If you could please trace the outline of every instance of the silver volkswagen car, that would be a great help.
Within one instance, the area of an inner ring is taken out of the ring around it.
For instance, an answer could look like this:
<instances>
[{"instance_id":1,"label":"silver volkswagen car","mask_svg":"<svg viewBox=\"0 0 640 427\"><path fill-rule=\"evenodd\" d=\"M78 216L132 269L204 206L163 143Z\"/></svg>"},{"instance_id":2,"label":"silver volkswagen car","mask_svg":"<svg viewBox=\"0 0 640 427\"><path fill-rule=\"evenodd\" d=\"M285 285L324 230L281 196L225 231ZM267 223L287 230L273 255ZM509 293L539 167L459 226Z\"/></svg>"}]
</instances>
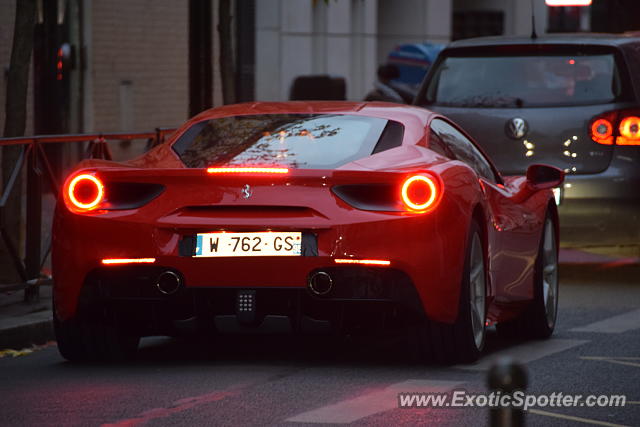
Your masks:
<instances>
[{"instance_id":1,"label":"silver volkswagen car","mask_svg":"<svg viewBox=\"0 0 640 427\"><path fill-rule=\"evenodd\" d=\"M483 147L503 174L523 174L531 163L547 163L563 169L567 174L563 187L556 190L556 200L559 205L563 245L568 246L636 245L640 243L640 37L631 35L581 34L545 35L539 38L495 37L462 40L451 44L442 52L426 77L413 103L442 113L457 122Z\"/></svg>"}]
</instances>

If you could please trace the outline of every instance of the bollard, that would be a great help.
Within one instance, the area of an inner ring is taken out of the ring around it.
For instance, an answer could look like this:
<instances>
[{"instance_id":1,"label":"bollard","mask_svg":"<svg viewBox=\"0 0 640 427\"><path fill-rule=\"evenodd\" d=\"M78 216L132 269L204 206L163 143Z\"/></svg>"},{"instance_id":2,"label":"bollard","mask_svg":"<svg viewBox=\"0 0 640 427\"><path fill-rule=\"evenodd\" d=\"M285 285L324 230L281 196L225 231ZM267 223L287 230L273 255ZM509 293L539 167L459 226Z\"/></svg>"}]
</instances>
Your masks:
<instances>
[{"instance_id":1,"label":"bollard","mask_svg":"<svg viewBox=\"0 0 640 427\"><path fill-rule=\"evenodd\" d=\"M517 391L525 391L527 384L527 375L526 368L522 365L510 359L506 358L499 361L490 368L488 375L488 386L491 392L506 394L511 394ZM490 407L489 425L492 427L517 427L524 426L525 422L524 412L521 407L515 408L510 406L504 407L498 406Z\"/></svg>"}]
</instances>

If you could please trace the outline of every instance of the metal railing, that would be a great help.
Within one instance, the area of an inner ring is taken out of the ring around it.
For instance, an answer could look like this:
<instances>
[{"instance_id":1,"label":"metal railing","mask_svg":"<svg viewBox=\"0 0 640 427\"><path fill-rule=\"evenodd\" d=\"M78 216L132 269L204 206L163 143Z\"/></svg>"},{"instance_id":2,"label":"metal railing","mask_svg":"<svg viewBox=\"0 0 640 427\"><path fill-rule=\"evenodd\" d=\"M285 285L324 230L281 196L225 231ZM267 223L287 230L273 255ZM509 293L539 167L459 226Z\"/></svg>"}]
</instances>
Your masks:
<instances>
[{"instance_id":1,"label":"metal railing","mask_svg":"<svg viewBox=\"0 0 640 427\"><path fill-rule=\"evenodd\" d=\"M50 135L9 138L0 138L0 146L20 145L20 153L16 162L0 196L0 240L4 243L20 281L12 284L0 284L0 292L7 291L24 290L26 301L38 299L40 285L51 284L51 278L41 273L51 249L51 239L47 243L43 252L42 214L43 182L45 178L53 195L57 198L60 186L47 152L42 146L55 143L59 144L88 143L86 149L82 150L79 159L98 158L108 160L114 159L107 141L147 140L147 150L165 141L167 136L176 130L172 128L157 128L154 132L140 133L109 133ZM15 188L19 177L26 166L26 215L25 222L26 230L23 260L20 254L20 246L13 241L7 229L7 204L13 191L20 191Z\"/></svg>"}]
</instances>

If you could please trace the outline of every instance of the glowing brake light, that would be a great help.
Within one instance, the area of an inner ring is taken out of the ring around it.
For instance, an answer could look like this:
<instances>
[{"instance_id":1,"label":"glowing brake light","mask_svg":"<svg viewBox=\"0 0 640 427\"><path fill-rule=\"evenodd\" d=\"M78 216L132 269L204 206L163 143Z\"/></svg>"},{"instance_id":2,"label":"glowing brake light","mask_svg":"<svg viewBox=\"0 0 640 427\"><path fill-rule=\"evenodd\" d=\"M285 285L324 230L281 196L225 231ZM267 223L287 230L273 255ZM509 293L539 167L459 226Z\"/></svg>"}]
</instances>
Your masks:
<instances>
[{"instance_id":1,"label":"glowing brake light","mask_svg":"<svg viewBox=\"0 0 640 427\"><path fill-rule=\"evenodd\" d=\"M147 263L153 263L157 260L154 258L110 258L108 259L102 259L101 263L104 265L130 264Z\"/></svg>"},{"instance_id":2,"label":"glowing brake light","mask_svg":"<svg viewBox=\"0 0 640 427\"><path fill-rule=\"evenodd\" d=\"M620 136L616 140L617 145L640 145L640 117L634 116L629 116L621 120L619 127Z\"/></svg>"},{"instance_id":3,"label":"glowing brake light","mask_svg":"<svg viewBox=\"0 0 640 427\"><path fill-rule=\"evenodd\" d=\"M552 7L565 6L569 7L574 6L572 7L588 6L592 4L592 0L545 0L545 5Z\"/></svg>"},{"instance_id":4,"label":"glowing brake light","mask_svg":"<svg viewBox=\"0 0 640 427\"><path fill-rule=\"evenodd\" d=\"M374 260L364 259L360 260L352 259L334 259L335 264L354 264L369 265L388 266L390 265L390 261L386 260Z\"/></svg>"},{"instance_id":5,"label":"glowing brake light","mask_svg":"<svg viewBox=\"0 0 640 427\"><path fill-rule=\"evenodd\" d=\"M100 179L93 175L84 173L76 176L69 182L67 187L66 196L68 203L73 210L82 211L88 211L97 208L104 198L104 186Z\"/></svg>"},{"instance_id":6,"label":"glowing brake light","mask_svg":"<svg viewBox=\"0 0 640 427\"><path fill-rule=\"evenodd\" d=\"M439 195L438 186L432 177L421 175L413 175L405 180L401 189L401 198L406 207L410 210L418 212L424 212L434 207Z\"/></svg>"},{"instance_id":7,"label":"glowing brake light","mask_svg":"<svg viewBox=\"0 0 640 427\"><path fill-rule=\"evenodd\" d=\"M636 109L622 110L611 111L598 116L594 117L590 123L589 129L592 140L599 144L608 145L635 146L640 146L640 112L637 108Z\"/></svg>"},{"instance_id":8,"label":"glowing brake light","mask_svg":"<svg viewBox=\"0 0 640 427\"><path fill-rule=\"evenodd\" d=\"M290 170L287 168L265 167L211 167L207 169L207 173L212 174L223 174L252 173L275 174L287 174Z\"/></svg>"},{"instance_id":9,"label":"glowing brake light","mask_svg":"<svg viewBox=\"0 0 640 427\"><path fill-rule=\"evenodd\" d=\"M607 119L601 118L593 122L591 126L591 131L592 139L596 142L600 144L607 145L613 145L613 126L611 122Z\"/></svg>"}]
</instances>

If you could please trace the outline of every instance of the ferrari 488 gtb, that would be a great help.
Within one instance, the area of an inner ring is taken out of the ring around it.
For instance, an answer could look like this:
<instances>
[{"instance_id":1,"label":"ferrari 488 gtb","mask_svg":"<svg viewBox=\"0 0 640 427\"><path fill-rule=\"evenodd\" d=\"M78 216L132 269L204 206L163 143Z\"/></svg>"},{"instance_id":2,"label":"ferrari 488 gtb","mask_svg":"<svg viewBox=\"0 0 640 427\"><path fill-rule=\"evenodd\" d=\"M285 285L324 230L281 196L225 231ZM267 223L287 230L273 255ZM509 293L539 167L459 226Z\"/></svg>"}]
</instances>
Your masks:
<instances>
[{"instance_id":1,"label":"ferrari 488 gtb","mask_svg":"<svg viewBox=\"0 0 640 427\"><path fill-rule=\"evenodd\" d=\"M295 333L356 332L365 329L410 331L425 358L452 362L477 360L484 346L486 326L496 324L500 333L547 338L554 330L557 308L557 212L551 188L562 184L563 171L543 165L531 165L525 176L502 177L468 135L445 117L421 108L381 103L293 102L234 105L205 111L185 124L168 141L135 160L119 163L100 160L82 161L67 179L55 213L53 247L55 326L60 353L69 360L127 357L135 351L141 336L177 334L192 330L200 334L291 332Z\"/></svg>"}]
</instances>

